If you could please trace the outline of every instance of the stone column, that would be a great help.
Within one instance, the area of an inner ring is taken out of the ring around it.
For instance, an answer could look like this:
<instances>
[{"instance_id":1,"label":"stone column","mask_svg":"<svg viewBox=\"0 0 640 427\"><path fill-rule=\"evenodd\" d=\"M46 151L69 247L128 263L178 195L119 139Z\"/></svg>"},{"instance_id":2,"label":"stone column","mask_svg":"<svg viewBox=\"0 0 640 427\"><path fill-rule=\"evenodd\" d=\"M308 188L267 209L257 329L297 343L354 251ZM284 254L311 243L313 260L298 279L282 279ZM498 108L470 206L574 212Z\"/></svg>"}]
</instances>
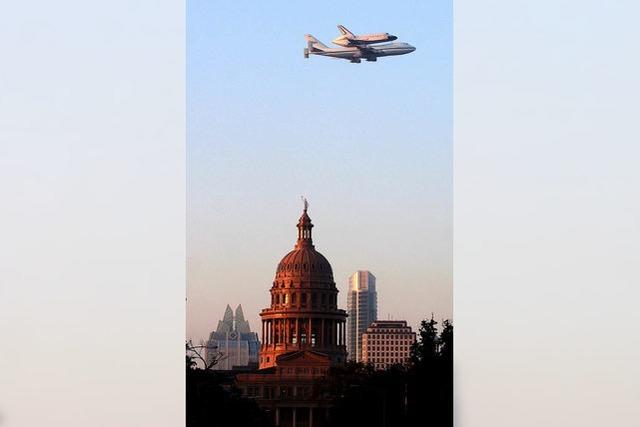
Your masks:
<instances>
[{"instance_id":1,"label":"stone column","mask_svg":"<svg viewBox=\"0 0 640 427\"><path fill-rule=\"evenodd\" d=\"M290 344L292 340L291 327L292 329L292 319L289 318L285 320L286 326L286 340L287 344Z\"/></svg>"},{"instance_id":2,"label":"stone column","mask_svg":"<svg viewBox=\"0 0 640 427\"><path fill-rule=\"evenodd\" d=\"M345 346L346 346L346 322L344 321L342 321L343 338L343 342L342 345Z\"/></svg>"},{"instance_id":3,"label":"stone column","mask_svg":"<svg viewBox=\"0 0 640 427\"><path fill-rule=\"evenodd\" d=\"M310 346L312 342L311 340L312 334L312 319L313 318L309 317L308 322L308 327L307 340L308 346Z\"/></svg>"},{"instance_id":4,"label":"stone column","mask_svg":"<svg viewBox=\"0 0 640 427\"><path fill-rule=\"evenodd\" d=\"M275 426L278 427L280 426L279 412L279 408L277 406L275 409Z\"/></svg>"},{"instance_id":5,"label":"stone column","mask_svg":"<svg viewBox=\"0 0 640 427\"><path fill-rule=\"evenodd\" d=\"M335 333L333 327L333 320L329 320L328 323L328 343L332 348L334 345L334 340L335 342L334 335Z\"/></svg>"},{"instance_id":6,"label":"stone column","mask_svg":"<svg viewBox=\"0 0 640 427\"><path fill-rule=\"evenodd\" d=\"M290 334L289 327L289 319L284 319L285 331L284 338L285 344L288 344L289 342L289 332Z\"/></svg>"},{"instance_id":7,"label":"stone column","mask_svg":"<svg viewBox=\"0 0 640 427\"><path fill-rule=\"evenodd\" d=\"M296 343L299 348L300 345L300 339L299 322L299 318L296 318L295 321L295 329Z\"/></svg>"},{"instance_id":8,"label":"stone column","mask_svg":"<svg viewBox=\"0 0 640 427\"><path fill-rule=\"evenodd\" d=\"M323 347L325 347L326 343L325 342L325 321L324 317L321 321L321 328L320 341L320 345Z\"/></svg>"},{"instance_id":9,"label":"stone column","mask_svg":"<svg viewBox=\"0 0 640 427\"><path fill-rule=\"evenodd\" d=\"M273 319L269 321L270 325L270 344L273 345L274 343L274 323Z\"/></svg>"},{"instance_id":10,"label":"stone column","mask_svg":"<svg viewBox=\"0 0 640 427\"><path fill-rule=\"evenodd\" d=\"M294 406L292 409L292 427L296 427L296 409Z\"/></svg>"},{"instance_id":11,"label":"stone column","mask_svg":"<svg viewBox=\"0 0 640 427\"><path fill-rule=\"evenodd\" d=\"M343 341L342 345L345 346L346 344L346 323L344 320L342 323L343 337Z\"/></svg>"},{"instance_id":12,"label":"stone column","mask_svg":"<svg viewBox=\"0 0 640 427\"><path fill-rule=\"evenodd\" d=\"M309 407L309 427L313 427L313 408L311 407ZM293 426L295 427L295 425Z\"/></svg>"}]
</instances>

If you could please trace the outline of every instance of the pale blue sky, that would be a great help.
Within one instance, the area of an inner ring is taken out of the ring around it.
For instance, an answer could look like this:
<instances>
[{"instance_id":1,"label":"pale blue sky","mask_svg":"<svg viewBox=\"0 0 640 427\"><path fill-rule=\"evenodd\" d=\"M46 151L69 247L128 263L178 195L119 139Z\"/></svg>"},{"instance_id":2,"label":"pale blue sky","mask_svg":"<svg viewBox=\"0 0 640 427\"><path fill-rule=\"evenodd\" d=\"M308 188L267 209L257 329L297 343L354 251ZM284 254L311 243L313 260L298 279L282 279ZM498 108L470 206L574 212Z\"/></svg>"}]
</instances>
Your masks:
<instances>
[{"instance_id":1,"label":"pale blue sky","mask_svg":"<svg viewBox=\"0 0 640 427\"><path fill-rule=\"evenodd\" d=\"M379 317L405 318L414 326L433 311L438 318L451 316L452 162L452 9L450 1L419 1L396 4L375 1L357 5L334 1L317 3L255 2L251 5L234 2L189 1L187 14L188 232L188 337L201 339L216 325L226 305L242 303L252 328L259 331L258 312L269 304L269 290L278 261L294 245L296 221L300 214L302 193L309 198L316 247L332 264L342 306L346 300L347 276L357 269L369 269L378 279ZM336 24L343 24L355 33L388 32L417 47L415 53L362 64L320 57L303 58L304 34L311 33L328 45L338 34Z\"/></svg>"}]
</instances>

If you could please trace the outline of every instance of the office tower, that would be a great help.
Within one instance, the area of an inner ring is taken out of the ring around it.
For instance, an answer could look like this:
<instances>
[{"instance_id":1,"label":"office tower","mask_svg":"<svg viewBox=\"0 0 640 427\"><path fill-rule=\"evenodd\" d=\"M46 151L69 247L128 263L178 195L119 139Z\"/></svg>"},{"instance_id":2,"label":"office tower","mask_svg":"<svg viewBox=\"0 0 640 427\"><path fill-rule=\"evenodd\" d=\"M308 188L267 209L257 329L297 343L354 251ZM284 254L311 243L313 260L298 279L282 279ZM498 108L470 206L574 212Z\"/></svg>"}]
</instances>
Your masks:
<instances>
[{"instance_id":1,"label":"office tower","mask_svg":"<svg viewBox=\"0 0 640 427\"><path fill-rule=\"evenodd\" d=\"M219 359L212 369L217 370L228 370L257 367L258 363L259 343L257 334L250 330L248 321L245 321L241 305L237 307L234 315L228 304L223 319L219 321L217 329L211 333L207 343L206 360L209 365L215 358Z\"/></svg>"},{"instance_id":2,"label":"office tower","mask_svg":"<svg viewBox=\"0 0 640 427\"><path fill-rule=\"evenodd\" d=\"M377 304L376 281L375 276L368 271L357 271L349 277L349 289L347 299L347 310L348 314L347 325L348 356L350 360L358 361L362 361L362 335L370 324L376 320L377 316Z\"/></svg>"},{"instance_id":3,"label":"office tower","mask_svg":"<svg viewBox=\"0 0 640 427\"><path fill-rule=\"evenodd\" d=\"M391 365L398 364L406 364L409 360L411 352L411 347L416 339L416 335L404 320L394 320L382 321L378 320L370 325L362 336L362 362L371 364L377 369L384 369Z\"/></svg>"}]
</instances>

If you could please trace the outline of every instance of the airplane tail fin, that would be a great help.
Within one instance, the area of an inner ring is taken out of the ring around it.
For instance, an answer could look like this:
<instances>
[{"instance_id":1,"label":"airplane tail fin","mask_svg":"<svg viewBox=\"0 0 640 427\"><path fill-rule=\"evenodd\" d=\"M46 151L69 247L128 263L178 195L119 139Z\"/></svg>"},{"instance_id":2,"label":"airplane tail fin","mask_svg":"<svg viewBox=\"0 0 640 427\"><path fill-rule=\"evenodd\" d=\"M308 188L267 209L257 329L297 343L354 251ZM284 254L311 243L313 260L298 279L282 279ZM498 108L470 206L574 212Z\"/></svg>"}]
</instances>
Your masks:
<instances>
[{"instance_id":1,"label":"airplane tail fin","mask_svg":"<svg viewBox=\"0 0 640 427\"><path fill-rule=\"evenodd\" d=\"M338 25L337 27L343 36L344 35L352 37L355 35L347 29L347 28L342 25Z\"/></svg>"},{"instance_id":2,"label":"airplane tail fin","mask_svg":"<svg viewBox=\"0 0 640 427\"><path fill-rule=\"evenodd\" d=\"M305 34L305 39L308 43L308 47L309 51L319 50L322 51L327 49L329 48L313 36L309 34L307 34L306 36Z\"/></svg>"}]
</instances>

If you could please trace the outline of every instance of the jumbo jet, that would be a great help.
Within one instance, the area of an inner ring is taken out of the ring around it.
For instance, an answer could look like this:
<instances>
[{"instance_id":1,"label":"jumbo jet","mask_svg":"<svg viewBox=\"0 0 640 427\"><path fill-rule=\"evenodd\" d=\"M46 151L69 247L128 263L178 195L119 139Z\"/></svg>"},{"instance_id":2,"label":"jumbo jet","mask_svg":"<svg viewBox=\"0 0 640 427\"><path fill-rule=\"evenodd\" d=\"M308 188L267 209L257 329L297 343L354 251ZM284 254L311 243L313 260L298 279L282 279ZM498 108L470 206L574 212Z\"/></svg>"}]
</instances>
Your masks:
<instances>
[{"instance_id":1,"label":"jumbo jet","mask_svg":"<svg viewBox=\"0 0 640 427\"><path fill-rule=\"evenodd\" d=\"M379 33L360 35L355 35L345 27L342 25L337 25L338 28L342 35L332 40L334 44L346 47L365 45L375 43L390 42L396 40L397 37L388 33Z\"/></svg>"},{"instance_id":2,"label":"jumbo jet","mask_svg":"<svg viewBox=\"0 0 640 427\"><path fill-rule=\"evenodd\" d=\"M360 63L362 59L372 62L376 62L378 57L398 55L402 55L413 52L416 48L407 43L393 43L379 44L374 46L366 44L354 47L330 48L325 45L311 35L307 34L305 38L309 46L304 49L304 57L309 59L309 55L327 56L335 58L346 59L353 63Z\"/></svg>"}]
</instances>

